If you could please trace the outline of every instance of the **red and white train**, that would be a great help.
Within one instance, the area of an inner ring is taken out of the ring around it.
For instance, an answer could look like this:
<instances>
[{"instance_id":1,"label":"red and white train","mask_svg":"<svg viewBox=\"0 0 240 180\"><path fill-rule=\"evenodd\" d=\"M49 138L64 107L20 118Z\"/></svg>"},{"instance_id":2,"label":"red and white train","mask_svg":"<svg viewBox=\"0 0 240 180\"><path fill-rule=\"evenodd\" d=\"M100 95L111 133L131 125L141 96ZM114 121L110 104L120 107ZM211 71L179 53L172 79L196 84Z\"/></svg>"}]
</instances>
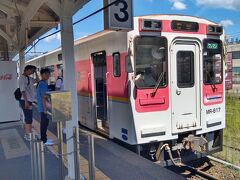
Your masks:
<instances>
[{"instance_id":1,"label":"red and white train","mask_svg":"<svg viewBox=\"0 0 240 180\"><path fill-rule=\"evenodd\" d=\"M159 156L162 149L168 150L169 154L164 158L174 156L174 150L181 152L189 150L207 153L218 151L222 149L222 131L225 127L225 108L224 55L223 28L217 24L202 18L178 15L148 15L134 18L134 30L129 32L104 31L75 41L75 66L79 108L79 120L81 124L95 131L101 132L113 139L117 139L131 145L138 145L138 151L147 150L154 155L155 153ZM28 61L27 64L32 64L41 67L50 67L54 69L55 79L58 74L57 70L61 65L61 48L54 51Z\"/></svg>"}]
</instances>

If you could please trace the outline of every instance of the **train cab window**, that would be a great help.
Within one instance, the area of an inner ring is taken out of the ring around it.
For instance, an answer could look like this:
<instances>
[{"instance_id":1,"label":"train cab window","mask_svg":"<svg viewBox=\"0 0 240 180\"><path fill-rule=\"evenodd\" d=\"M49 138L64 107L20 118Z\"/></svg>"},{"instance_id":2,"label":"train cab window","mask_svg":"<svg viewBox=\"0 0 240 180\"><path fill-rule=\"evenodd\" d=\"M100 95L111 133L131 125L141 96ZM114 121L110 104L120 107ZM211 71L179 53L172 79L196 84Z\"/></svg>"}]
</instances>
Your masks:
<instances>
[{"instance_id":1,"label":"train cab window","mask_svg":"<svg viewBox=\"0 0 240 180\"><path fill-rule=\"evenodd\" d=\"M157 88L166 87L167 83L167 68L168 64L167 57L167 42L166 38L162 37L158 37L140 36L135 39L135 81L136 87L140 89L148 88Z\"/></svg>"},{"instance_id":2,"label":"train cab window","mask_svg":"<svg viewBox=\"0 0 240 180\"><path fill-rule=\"evenodd\" d=\"M114 77L120 77L121 75L121 70L120 57L120 53L116 52L118 53L113 53L113 73Z\"/></svg>"},{"instance_id":3,"label":"train cab window","mask_svg":"<svg viewBox=\"0 0 240 180\"><path fill-rule=\"evenodd\" d=\"M61 53L59 54L58 55L58 61L62 61L62 53Z\"/></svg>"},{"instance_id":4,"label":"train cab window","mask_svg":"<svg viewBox=\"0 0 240 180\"><path fill-rule=\"evenodd\" d=\"M193 87L194 85L194 53L191 51L179 51L177 54L177 86L180 88L186 88Z\"/></svg>"},{"instance_id":5,"label":"train cab window","mask_svg":"<svg viewBox=\"0 0 240 180\"><path fill-rule=\"evenodd\" d=\"M208 85L221 84L223 79L222 78L223 74L222 49L222 44L220 40L206 39L203 43L204 48L203 57L203 74L204 84Z\"/></svg>"}]
</instances>

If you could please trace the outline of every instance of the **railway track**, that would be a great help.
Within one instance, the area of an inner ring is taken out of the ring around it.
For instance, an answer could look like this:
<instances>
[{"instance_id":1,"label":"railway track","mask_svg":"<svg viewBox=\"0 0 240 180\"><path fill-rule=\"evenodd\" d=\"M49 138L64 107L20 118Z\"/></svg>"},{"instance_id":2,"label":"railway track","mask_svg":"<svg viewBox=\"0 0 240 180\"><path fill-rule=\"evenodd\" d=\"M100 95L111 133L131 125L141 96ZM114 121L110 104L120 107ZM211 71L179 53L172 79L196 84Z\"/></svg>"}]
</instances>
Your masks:
<instances>
[{"instance_id":1,"label":"railway track","mask_svg":"<svg viewBox=\"0 0 240 180\"><path fill-rule=\"evenodd\" d=\"M206 172L202 170L202 165L197 165L197 166L191 163L181 163L177 165L179 166L174 165L166 167L168 169L176 173L181 175L187 179L191 179L211 180L215 180L220 179L213 175ZM208 167L211 168L212 166L212 164L210 163L208 163ZM197 167L199 168L196 168Z\"/></svg>"},{"instance_id":2,"label":"railway track","mask_svg":"<svg viewBox=\"0 0 240 180\"><path fill-rule=\"evenodd\" d=\"M224 168L230 167L231 166L227 164L227 165L222 162L220 162L208 157L204 157L197 160L198 163L194 162L196 163L188 162L190 163L182 163L182 165L180 167L176 166L171 166L165 167L168 169L178 174L180 174L187 179L200 180L198 179L209 180L214 180L221 179L218 173L220 172L218 171L222 171L222 169L218 169L208 173L211 168L215 168L213 167L216 166L209 161L213 161L224 166ZM130 150L132 150L125 146L122 143L114 141L116 143ZM108 137L98 133L97 134L100 136L108 139ZM204 163L205 161L207 166L204 166ZM219 173L222 174L226 174L224 171L223 173ZM90 131L94 133L96 133L97 132L94 132L90 130ZM237 178L230 178L233 179L239 179ZM84 132L86 129L84 127ZM88 131L89 131L89 129L86 130ZM81 128L83 128L82 125ZM229 168L228 172L230 170ZM235 176L238 177L240 176Z\"/></svg>"},{"instance_id":3,"label":"railway track","mask_svg":"<svg viewBox=\"0 0 240 180\"><path fill-rule=\"evenodd\" d=\"M192 177L194 178L194 177L205 180L215 180L219 179L214 176L198 169L188 165L184 165L183 167L188 171L190 172Z\"/></svg>"},{"instance_id":4,"label":"railway track","mask_svg":"<svg viewBox=\"0 0 240 180\"><path fill-rule=\"evenodd\" d=\"M180 166L176 166L166 167L170 170L178 174L180 174L187 179L195 180L204 179L212 180L221 179L225 179L230 180L240 179L240 175L239 171L240 167L237 166L219 159L215 158L211 156L207 156L199 159L198 160L190 161L189 162L180 164Z\"/></svg>"}]
</instances>

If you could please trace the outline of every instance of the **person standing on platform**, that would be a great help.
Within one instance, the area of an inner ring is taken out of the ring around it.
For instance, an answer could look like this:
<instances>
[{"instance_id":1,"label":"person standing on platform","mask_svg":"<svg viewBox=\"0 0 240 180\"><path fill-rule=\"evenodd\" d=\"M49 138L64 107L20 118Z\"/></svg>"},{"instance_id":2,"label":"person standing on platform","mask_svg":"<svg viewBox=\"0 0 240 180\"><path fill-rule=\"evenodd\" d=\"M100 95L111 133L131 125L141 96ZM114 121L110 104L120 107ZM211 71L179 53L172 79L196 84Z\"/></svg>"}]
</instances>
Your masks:
<instances>
[{"instance_id":1,"label":"person standing on platform","mask_svg":"<svg viewBox=\"0 0 240 180\"><path fill-rule=\"evenodd\" d=\"M24 120L25 137L24 138L29 141L30 139L30 133L32 133L32 127L33 115L32 104L35 100L35 95L34 84L38 82L39 80L36 70L37 69L36 67L31 65L27 65L24 69L24 73L20 76L19 81L19 88L21 92L21 94L20 107L22 108L24 115L25 119ZM35 74L36 79L29 77L34 74Z\"/></svg>"},{"instance_id":2,"label":"person standing on platform","mask_svg":"<svg viewBox=\"0 0 240 180\"><path fill-rule=\"evenodd\" d=\"M63 68L61 71L61 76L58 76L57 81L56 79L55 90L58 91L63 91L64 90L63 75ZM66 125L64 122L62 131L65 135L66 133Z\"/></svg>"},{"instance_id":3,"label":"person standing on platform","mask_svg":"<svg viewBox=\"0 0 240 180\"><path fill-rule=\"evenodd\" d=\"M51 73L49 69L47 68L40 70L41 79L38 84L37 87L37 96L38 112L39 112L41 116L40 129L41 139L45 145L53 145L53 141L49 139L47 139L47 130L49 122L49 120L47 117L47 107L45 97L46 92L50 91L48 89L48 84L47 82L50 77L50 73Z\"/></svg>"},{"instance_id":4,"label":"person standing on platform","mask_svg":"<svg viewBox=\"0 0 240 180\"><path fill-rule=\"evenodd\" d=\"M58 76L57 81L56 79L55 89L56 91L60 91L64 90L63 76L63 69L61 72L61 76Z\"/></svg>"}]
</instances>

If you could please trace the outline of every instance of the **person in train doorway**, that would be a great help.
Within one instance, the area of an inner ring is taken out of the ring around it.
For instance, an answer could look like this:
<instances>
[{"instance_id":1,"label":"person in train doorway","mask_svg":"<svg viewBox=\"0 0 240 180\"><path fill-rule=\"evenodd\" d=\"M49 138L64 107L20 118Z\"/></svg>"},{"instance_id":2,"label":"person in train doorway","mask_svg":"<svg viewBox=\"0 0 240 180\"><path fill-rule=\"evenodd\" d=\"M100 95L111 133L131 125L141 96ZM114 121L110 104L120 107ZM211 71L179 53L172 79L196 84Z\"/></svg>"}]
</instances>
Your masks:
<instances>
[{"instance_id":1,"label":"person in train doorway","mask_svg":"<svg viewBox=\"0 0 240 180\"><path fill-rule=\"evenodd\" d=\"M49 69L47 68L43 68L45 69L41 69L40 73L41 77L41 79L38 84L37 87L37 96L38 112L39 112L41 117L40 126L40 131L41 139L45 145L53 145L53 141L47 138L47 129L49 124L49 120L47 117L47 105L44 95L45 97L46 92L50 91L49 90L48 88L48 84L47 82L50 77L50 73L51 73Z\"/></svg>"},{"instance_id":2,"label":"person in train doorway","mask_svg":"<svg viewBox=\"0 0 240 180\"><path fill-rule=\"evenodd\" d=\"M37 68L36 67L31 65L27 65L24 69L24 71L22 75L20 76L19 81L19 88L21 92L21 98L19 102L20 103L20 107L22 108L24 116L24 124L25 134L24 138L29 141L30 139L30 135L32 132L32 127L33 115L32 104L35 100L35 93L34 84L38 82L39 80L38 75L36 71ZM32 75L35 74L35 79L29 76L31 76Z\"/></svg>"},{"instance_id":3,"label":"person in train doorway","mask_svg":"<svg viewBox=\"0 0 240 180\"><path fill-rule=\"evenodd\" d=\"M61 75L59 76L58 77L56 81L55 88L56 91L60 91L64 90L63 76L63 70L61 70Z\"/></svg>"},{"instance_id":4,"label":"person in train doorway","mask_svg":"<svg viewBox=\"0 0 240 180\"><path fill-rule=\"evenodd\" d=\"M63 68L61 71L61 75L59 76L58 77L56 81L55 88L56 91L63 91L64 90L63 75ZM65 135L66 133L66 125L64 122L62 131Z\"/></svg>"}]
</instances>

